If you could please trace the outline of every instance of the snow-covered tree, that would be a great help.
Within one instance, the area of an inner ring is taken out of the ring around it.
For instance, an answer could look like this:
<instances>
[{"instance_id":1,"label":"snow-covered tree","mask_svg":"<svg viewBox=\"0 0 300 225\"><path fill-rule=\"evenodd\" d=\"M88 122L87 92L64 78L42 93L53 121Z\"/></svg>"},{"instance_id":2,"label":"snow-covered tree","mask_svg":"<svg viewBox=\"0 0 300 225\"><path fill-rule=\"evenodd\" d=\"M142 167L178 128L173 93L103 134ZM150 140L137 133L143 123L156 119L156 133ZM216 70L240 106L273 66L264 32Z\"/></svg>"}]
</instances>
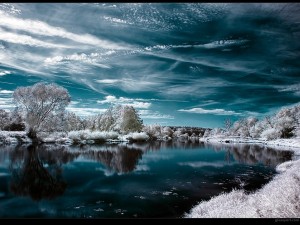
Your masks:
<instances>
[{"instance_id":1,"label":"snow-covered tree","mask_svg":"<svg viewBox=\"0 0 300 225\"><path fill-rule=\"evenodd\" d=\"M226 131L220 128L215 128L211 130L209 134L211 136L225 135L224 134L225 132Z\"/></svg>"},{"instance_id":2,"label":"snow-covered tree","mask_svg":"<svg viewBox=\"0 0 300 225\"><path fill-rule=\"evenodd\" d=\"M1 109L0 110L0 130L13 131L23 131L25 128L24 120L21 115L17 108L15 108L12 112Z\"/></svg>"},{"instance_id":3,"label":"snow-covered tree","mask_svg":"<svg viewBox=\"0 0 300 225\"><path fill-rule=\"evenodd\" d=\"M64 116L65 117L64 122L64 130L68 132L74 130L81 130L82 126L81 128L81 121L80 117L75 114L76 113L70 112L66 112Z\"/></svg>"},{"instance_id":4,"label":"snow-covered tree","mask_svg":"<svg viewBox=\"0 0 300 225\"><path fill-rule=\"evenodd\" d=\"M230 130L233 124L232 120L230 118L226 118L228 119L225 119L224 124L224 128L227 135L230 135Z\"/></svg>"},{"instance_id":5,"label":"snow-covered tree","mask_svg":"<svg viewBox=\"0 0 300 225\"><path fill-rule=\"evenodd\" d=\"M37 138L37 133L43 126L48 118L54 115L58 115L64 111L66 106L69 104L71 99L67 90L64 88L53 83L47 85L47 84L41 82L27 87L20 87L15 90L13 94L13 98L19 109L23 111L25 118L26 125L27 131L27 135L34 140L38 139Z\"/></svg>"},{"instance_id":6,"label":"snow-covered tree","mask_svg":"<svg viewBox=\"0 0 300 225\"><path fill-rule=\"evenodd\" d=\"M172 137L172 136L174 132L170 127L163 127L162 134L165 136Z\"/></svg>"},{"instance_id":7,"label":"snow-covered tree","mask_svg":"<svg viewBox=\"0 0 300 225\"><path fill-rule=\"evenodd\" d=\"M231 127L230 133L233 135L235 135L243 137L252 137L251 130L252 132L258 120L258 119L253 117L249 117L247 118L243 118L239 120L234 123L232 129Z\"/></svg>"},{"instance_id":8,"label":"snow-covered tree","mask_svg":"<svg viewBox=\"0 0 300 225\"><path fill-rule=\"evenodd\" d=\"M121 107L121 117L118 119L122 119L117 122L120 122L120 131L125 134L127 134L131 132L138 132L142 131L143 126L143 122L139 116L139 115L136 109L135 110L132 106L128 106L126 105Z\"/></svg>"},{"instance_id":9,"label":"snow-covered tree","mask_svg":"<svg viewBox=\"0 0 300 225\"><path fill-rule=\"evenodd\" d=\"M139 115L136 109L135 110L132 106L124 105L116 105L108 109L102 114L95 117L90 118L89 121L89 128L93 130L94 129L102 131L116 131L125 134L127 134L131 132L139 132L142 130L143 126L143 121L141 120Z\"/></svg>"},{"instance_id":10,"label":"snow-covered tree","mask_svg":"<svg viewBox=\"0 0 300 225\"><path fill-rule=\"evenodd\" d=\"M113 126L114 122L115 124L115 119L113 115L113 109L112 107L108 109L98 118L98 123L97 128L101 131L108 131L112 130Z\"/></svg>"},{"instance_id":11,"label":"snow-covered tree","mask_svg":"<svg viewBox=\"0 0 300 225\"><path fill-rule=\"evenodd\" d=\"M4 130L6 126L7 127L10 123L10 113L5 110L1 109L0 110L0 130Z\"/></svg>"},{"instance_id":12,"label":"snow-covered tree","mask_svg":"<svg viewBox=\"0 0 300 225\"><path fill-rule=\"evenodd\" d=\"M205 138L210 136L211 130L210 129L206 129L202 137Z\"/></svg>"},{"instance_id":13,"label":"snow-covered tree","mask_svg":"<svg viewBox=\"0 0 300 225\"><path fill-rule=\"evenodd\" d=\"M161 125L157 124L153 124L149 125L145 125L143 128L143 130L153 141L153 139L157 139L161 137L162 137L162 129Z\"/></svg>"},{"instance_id":14,"label":"snow-covered tree","mask_svg":"<svg viewBox=\"0 0 300 225\"><path fill-rule=\"evenodd\" d=\"M274 126L280 133L280 137L283 138L289 138L293 136L296 129L299 128L300 116L300 105L298 105L291 107L287 108L285 107L283 108L276 114L275 119L276 122Z\"/></svg>"}]
</instances>

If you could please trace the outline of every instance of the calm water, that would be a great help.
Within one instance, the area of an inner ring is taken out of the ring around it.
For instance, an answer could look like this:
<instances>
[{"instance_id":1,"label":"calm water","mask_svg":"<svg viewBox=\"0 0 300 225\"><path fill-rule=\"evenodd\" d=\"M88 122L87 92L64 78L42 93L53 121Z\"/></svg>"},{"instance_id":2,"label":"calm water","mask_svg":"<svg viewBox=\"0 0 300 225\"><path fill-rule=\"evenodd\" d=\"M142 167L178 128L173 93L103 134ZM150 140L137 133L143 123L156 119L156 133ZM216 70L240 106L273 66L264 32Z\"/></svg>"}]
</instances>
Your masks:
<instances>
[{"instance_id":1,"label":"calm water","mask_svg":"<svg viewBox=\"0 0 300 225\"><path fill-rule=\"evenodd\" d=\"M25 218L140 218L180 217L199 201L208 199L223 192L228 192L234 188L242 188L250 192L259 188L270 180L275 174L274 168L278 164L291 159L293 153L285 151L276 151L272 149L257 146L241 145L221 146L196 143L162 142L143 144L115 144L80 146L45 145L37 146L24 145L20 146L0 146L0 218Z\"/></svg>"}]
</instances>

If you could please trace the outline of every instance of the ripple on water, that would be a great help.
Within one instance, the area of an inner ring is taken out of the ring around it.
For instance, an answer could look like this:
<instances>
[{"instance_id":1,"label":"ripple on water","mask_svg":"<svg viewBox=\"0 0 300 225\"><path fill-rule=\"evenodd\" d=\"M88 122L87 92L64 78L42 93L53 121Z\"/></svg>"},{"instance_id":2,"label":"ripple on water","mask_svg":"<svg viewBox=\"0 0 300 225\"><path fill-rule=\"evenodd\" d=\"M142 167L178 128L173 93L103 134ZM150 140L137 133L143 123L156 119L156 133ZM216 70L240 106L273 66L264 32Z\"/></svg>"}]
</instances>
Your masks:
<instances>
[{"instance_id":1,"label":"ripple on water","mask_svg":"<svg viewBox=\"0 0 300 225\"><path fill-rule=\"evenodd\" d=\"M9 176L9 174L7 173L0 173L0 177Z\"/></svg>"},{"instance_id":2,"label":"ripple on water","mask_svg":"<svg viewBox=\"0 0 300 225\"><path fill-rule=\"evenodd\" d=\"M126 212L128 211L126 210L118 209L117 208L114 212L122 215Z\"/></svg>"},{"instance_id":3,"label":"ripple on water","mask_svg":"<svg viewBox=\"0 0 300 225\"><path fill-rule=\"evenodd\" d=\"M142 199L146 199L146 197L142 196L133 196L136 198Z\"/></svg>"},{"instance_id":4,"label":"ripple on water","mask_svg":"<svg viewBox=\"0 0 300 225\"><path fill-rule=\"evenodd\" d=\"M92 209L97 212L100 212L105 211L101 208L96 208L98 209Z\"/></svg>"}]
</instances>

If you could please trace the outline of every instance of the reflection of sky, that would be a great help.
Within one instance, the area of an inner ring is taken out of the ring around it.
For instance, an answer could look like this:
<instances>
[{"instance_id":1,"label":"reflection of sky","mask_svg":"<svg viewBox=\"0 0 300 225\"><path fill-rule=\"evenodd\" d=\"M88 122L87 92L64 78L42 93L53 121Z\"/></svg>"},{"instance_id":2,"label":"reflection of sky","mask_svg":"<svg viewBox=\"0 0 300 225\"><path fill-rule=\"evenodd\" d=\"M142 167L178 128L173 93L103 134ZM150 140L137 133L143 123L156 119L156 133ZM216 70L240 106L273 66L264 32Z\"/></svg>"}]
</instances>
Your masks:
<instances>
[{"instance_id":1,"label":"reflection of sky","mask_svg":"<svg viewBox=\"0 0 300 225\"><path fill-rule=\"evenodd\" d=\"M227 116L235 120L245 115L262 116L279 108L299 102L300 97L299 58L299 4L239 4L207 3L179 4L175 3L165 4L136 3L58 4L16 4L0 3L0 108L12 108L11 93L17 86L26 86L42 80L48 82L53 81L68 89L73 100L67 109L83 116L101 113L112 104L130 104L138 109L145 123L159 123L163 125L184 125L208 127L221 126Z\"/></svg>"},{"instance_id":2,"label":"reflection of sky","mask_svg":"<svg viewBox=\"0 0 300 225\"><path fill-rule=\"evenodd\" d=\"M183 162L177 163L181 166L189 166L194 168L207 167L218 167L216 168L220 167L227 166L227 164L224 164L224 161L216 162L206 162L200 161L196 161L194 162Z\"/></svg>"}]
</instances>

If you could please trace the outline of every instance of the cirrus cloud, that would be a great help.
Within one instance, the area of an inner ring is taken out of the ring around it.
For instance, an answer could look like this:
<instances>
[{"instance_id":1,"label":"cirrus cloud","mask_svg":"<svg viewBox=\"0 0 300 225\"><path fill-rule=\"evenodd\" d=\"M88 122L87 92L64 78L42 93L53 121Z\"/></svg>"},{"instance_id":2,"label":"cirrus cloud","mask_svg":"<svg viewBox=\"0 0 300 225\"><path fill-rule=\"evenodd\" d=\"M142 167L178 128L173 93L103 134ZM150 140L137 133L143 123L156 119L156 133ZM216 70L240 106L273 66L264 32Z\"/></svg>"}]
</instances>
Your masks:
<instances>
[{"instance_id":1,"label":"cirrus cloud","mask_svg":"<svg viewBox=\"0 0 300 225\"><path fill-rule=\"evenodd\" d=\"M177 111L182 112L193 113L202 114L206 114L223 115L239 115L242 113L238 113L233 111L227 111L223 109L209 109L197 108L194 108L190 109L180 109Z\"/></svg>"},{"instance_id":2,"label":"cirrus cloud","mask_svg":"<svg viewBox=\"0 0 300 225\"><path fill-rule=\"evenodd\" d=\"M102 104L107 104L105 103L112 104L116 104L127 105L131 106L135 108L140 108L147 109L152 105L150 104L152 103L139 101L136 99L122 97L116 98L118 97L111 95L107 95L104 100L98 101L97 102L97 103Z\"/></svg>"}]
</instances>

